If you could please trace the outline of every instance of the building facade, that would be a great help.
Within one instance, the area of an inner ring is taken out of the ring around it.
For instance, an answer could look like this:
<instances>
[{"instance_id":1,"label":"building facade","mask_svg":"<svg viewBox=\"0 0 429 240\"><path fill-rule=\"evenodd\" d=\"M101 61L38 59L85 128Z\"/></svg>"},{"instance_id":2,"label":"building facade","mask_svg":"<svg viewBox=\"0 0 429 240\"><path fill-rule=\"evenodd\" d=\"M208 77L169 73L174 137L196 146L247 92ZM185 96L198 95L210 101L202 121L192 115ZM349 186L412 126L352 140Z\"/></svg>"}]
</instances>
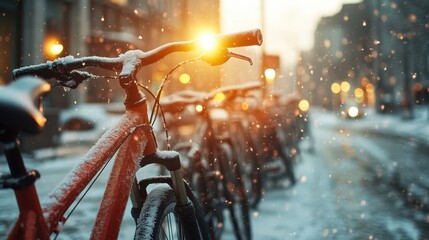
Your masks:
<instances>
[{"instance_id":1,"label":"building facade","mask_svg":"<svg viewBox=\"0 0 429 240\"><path fill-rule=\"evenodd\" d=\"M49 0L1 0L0 5L0 85L6 84L12 80L11 73L13 69L22 66L41 63L60 57L71 55L76 57L98 55L96 56L115 57L129 50L137 49L147 51L168 42L191 39L198 32L193 30L206 28L215 33L219 30L219 1L199 0ZM81 84L78 88L71 91L64 91L60 89L53 89L44 102L45 111L48 121L42 141L31 140L30 148L37 147L37 142L43 142L46 146L53 145L51 141L58 132L59 125L58 116L60 109L87 102L100 102L123 101L123 95L118 82L110 78L103 78ZM179 69L177 73L171 76L171 83L166 87L166 92L182 88L193 88L211 90L206 87L219 87L219 69L212 70L209 66L201 65L196 67ZM192 56L184 54L184 56L175 55L167 57L163 60L144 69L139 73L138 78L142 83L155 91L159 85L161 80L175 64ZM178 78L184 72L188 73L194 81L185 86L179 83ZM103 76L115 74L104 71L96 70L96 74Z\"/></svg>"},{"instance_id":2,"label":"building facade","mask_svg":"<svg viewBox=\"0 0 429 240\"><path fill-rule=\"evenodd\" d=\"M367 105L374 105L379 112L412 112L412 106L416 104L428 103L429 71L429 53L427 48L429 41L429 3L419 1L365 0L361 3L344 5L341 11L334 16L322 18L315 33L315 45L311 52L304 53L299 66L299 74L304 77L301 81L305 86L305 79L312 78L306 83L313 94L314 104L319 104L329 108L337 108L342 102L344 97L354 97L357 93L353 91L360 88L364 93L362 101ZM339 84L346 82L351 86L349 91L346 95L341 91L335 94L331 88L333 84Z\"/></svg>"}]
</instances>

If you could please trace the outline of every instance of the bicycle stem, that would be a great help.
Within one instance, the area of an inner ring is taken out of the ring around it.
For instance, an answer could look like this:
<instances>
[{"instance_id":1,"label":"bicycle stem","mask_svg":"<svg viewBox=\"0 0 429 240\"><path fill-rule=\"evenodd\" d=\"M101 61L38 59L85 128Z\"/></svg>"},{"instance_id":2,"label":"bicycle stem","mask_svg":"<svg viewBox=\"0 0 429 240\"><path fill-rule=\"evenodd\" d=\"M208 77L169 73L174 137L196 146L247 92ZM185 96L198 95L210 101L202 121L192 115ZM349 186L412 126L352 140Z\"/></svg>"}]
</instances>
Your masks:
<instances>
[{"instance_id":1,"label":"bicycle stem","mask_svg":"<svg viewBox=\"0 0 429 240\"><path fill-rule=\"evenodd\" d=\"M133 71L127 75L120 75L120 81L121 87L126 91L126 97L124 103L127 108L131 108L136 107L142 104L146 104L145 98L143 93L139 91L136 81L135 71ZM179 170L170 171L171 176L174 189L177 201L179 205L185 205L189 203L186 192L185 186L183 182L183 178L181 174ZM156 149L156 143L151 133L149 135L147 132L148 141L149 139L147 149L152 149L151 143L155 143L155 151ZM145 154L146 152L150 153L151 150L145 150Z\"/></svg>"}]
</instances>

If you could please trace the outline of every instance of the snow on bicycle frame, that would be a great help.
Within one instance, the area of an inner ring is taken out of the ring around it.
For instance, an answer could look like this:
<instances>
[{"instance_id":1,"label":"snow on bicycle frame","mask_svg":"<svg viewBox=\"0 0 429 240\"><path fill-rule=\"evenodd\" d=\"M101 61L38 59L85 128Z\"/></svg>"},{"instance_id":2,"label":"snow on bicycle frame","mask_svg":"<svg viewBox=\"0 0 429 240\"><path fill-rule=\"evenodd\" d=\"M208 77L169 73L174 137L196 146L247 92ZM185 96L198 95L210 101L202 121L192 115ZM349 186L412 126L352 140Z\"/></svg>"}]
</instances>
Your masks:
<instances>
[{"instance_id":1,"label":"snow on bicycle frame","mask_svg":"<svg viewBox=\"0 0 429 240\"><path fill-rule=\"evenodd\" d=\"M124 103L126 107L126 112L119 122L104 134L88 152L81 161L58 186L50 193L48 201L44 203L42 212L36 210L33 214L22 214L12 230L9 237L13 239L24 235L47 239L52 232L59 232L61 227L65 220L64 215L68 209L107 161L117 154L107 186L95 222L91 238L102 239L116 238L118 235L128 196L135 181L135 174L139 166L149 164L141 162L147 157L157 152L156 144L148 118L145 97L139 90L136 82L136 74L142 67L156 62L171 53L181 51L192 51L198 49L198 40L166 44L147 52L137 50L129 51L116 58L96 57L98 56L77 58L69 57L62 58L42 64L19 68L13 71L14 79L27 75L32 75L47 79L55 78L60 85L74 89L83 81L95 76L91 74L80 70L87 67L95 67L110 70L120 71L119 78L121 87L125 90L126 96ZM201 59L212 65L222 64L232 57L248 60L246 57L229 52L227 48L238 47L262 44L262 36L260 30L255 30L245 32L216 36L217 50L212 54L206 54ZM34 207L27 203L32 201L17 197L20 212L24 213ZM40 208L37 193L32 193L30 200L37 200L36 207ZM31 227L21 228L25 222L33 222Z\"/></svg>"}]
</instances>

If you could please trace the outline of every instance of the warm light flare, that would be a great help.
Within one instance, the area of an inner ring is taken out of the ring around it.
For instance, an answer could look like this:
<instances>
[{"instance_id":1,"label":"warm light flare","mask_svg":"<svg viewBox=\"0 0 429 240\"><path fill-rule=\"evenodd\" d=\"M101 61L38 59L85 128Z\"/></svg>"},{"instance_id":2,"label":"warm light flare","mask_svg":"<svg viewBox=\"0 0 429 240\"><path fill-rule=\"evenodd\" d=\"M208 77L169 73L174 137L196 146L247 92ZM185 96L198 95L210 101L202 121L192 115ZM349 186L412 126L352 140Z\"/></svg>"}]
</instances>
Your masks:
<instances>
[{"instance_id":1,"label":"warm light flare","mask_svg":"<svg viewBox=\"0 0 429 240\"><path fill-rule=\"evenodd\" d=\"M241 105L242 110L246 111L247 110L249 109L249 104L247 102L243 102Z\"/></svg>"},{"instance_id":2,"label":"warm light flare","mask_svg":"<svg viewBox=\"0 0 429 240\"><path fill-rule=\"evenodd\" d=\"M300 101L298 106L301 111L305 112L309 110L310 105L308 100L304 99Z\"/></svg>"},{"instance_id":3,"label":"warm light flare","mask_svg":"<svg viewBox=\"0 0 429 240\"><path fill-rule=\"evenodd\" d=\"M270 68L269 68L267 69L266 69L264 73L267 80L267 82L272 82L274 79L276 75L276 71L274 69Z\"/></svg>"},{"instance_id":4,"label":"warm light flare","mask_svg":"<svg viewBox=\"0 0 429 240\"><path fill-rule=\"evenodd\" d=\"M349 108L348 111L349 116L353 118L358 116L359 112L359 109L356 107L353 106Z\"/></svg>"},{"instance_id":5,"label":"warm light flare","mask_svg":"<svg viewBox=\"0 0 429 240\"><path fill-rule=\"evenodd\" d=\"M364 98L364 90L360 88L356 88L354 91L354 93L355 101L359 103L362 103Z\"/></svg>"},{"instance_id":6,"label":"warm light flare","mask_svg":"<svg viewBox=\"0 0 429 240\"><path fill-rule=\"evenodd\" d=\"M220 103L225 100L225 96L224 93L220 92L218 93L216 93L215 97L214 95L214 100L219 103Z\"/></svg>"},{"instance_id":7,"label":"warm light flare","mask_svg":"<svg viewBox=\"0 0 429 240\"><path fill-rule=\"evenodd\" d=\"M333 83L331 86L331 90L334 94L338 94L341 90L341 88L340 84L336 83Z\"/></svg>"},{"instance_id":8,"label":"warm light flare","mask_svg":"<svg viewBox=\"0 0 429 240\"><path fill-rule=\"evenodd\" d=\"M59 43L55 43L51 45L50 50L53 55L57 55L61 53L63 50L63 45Z\"/></svg>"},{"instance_id":9,"label":"warm light flare","mask_svg":"<svg viewBox=\"0 0 429 240\"><path fill-rule=\"evenodd\" d=\"M351 88L350 83L346 82L348 81L343 81L341 84L341 91L346 92L348 92L350 89Z\"/></svg>"},{"instance_id":10,"label":"warm light flare","mask_svg":"<svg viewBox=\"0 0 429 240\"><path fill-rule=\"evenodd\" d=\"M206 34L202 34L198 41L199 46L204 50L207 51L211 51L215 49L217 44L216 38L215 34L209 33L204 33Z\"/></svg>"},{"instance_id":11,"label":"warm light flare","mask_svg":"<svg viewBox=\"0 0 429 240\"><path fill-rule=\"evenodd\" d=\"M202 112L203 110L203 106L201 105L197 105L196 104L195 109L197 112Z\"/></svg>"},{"instance_id":12,"label":"warm light flare","mask_svg":"<svg viewBox=\"0 0 429 240\"><path fill-rule=\"evenodd\" d=\"M64 46L60 43L58 39L54 37L48 37L45 41L44 49L45 55L49 58L54 58L60 54L64 50Z\"/></svg>"},{"instance_id":13,"label":"warm light flare","mask_svg":"<svg viewBox=\"0 0 429 240\"><path fill-rule=\"evenodd\" d=\"M180 83L184 84L188 84L190 81L190 75L185 73L184 73L180 75L179 78Z\"/></svg>"},{"instance_id":14,"label":"warm light flare","mask_svg":"<svg viewBox=\"0 0 429 240\"><path fill-rule=\"evenodd\" d=\"M374 85L369 83L370 84L367 84L365 88L366 90L369 94L373 94L374 92L374 87L375 89Z\"/></svg>"},{"instance_id":15,"label":"warm light flare","mask_svg":"<svg viewBox=\"0 0 429 240\"><path fill-rule=\"evenodd\" d=\"M354 93L355 97L362 98L364 96L364 92L363 89L359 88L356 88L354 91Z\"/></svg>"}]
</instances>

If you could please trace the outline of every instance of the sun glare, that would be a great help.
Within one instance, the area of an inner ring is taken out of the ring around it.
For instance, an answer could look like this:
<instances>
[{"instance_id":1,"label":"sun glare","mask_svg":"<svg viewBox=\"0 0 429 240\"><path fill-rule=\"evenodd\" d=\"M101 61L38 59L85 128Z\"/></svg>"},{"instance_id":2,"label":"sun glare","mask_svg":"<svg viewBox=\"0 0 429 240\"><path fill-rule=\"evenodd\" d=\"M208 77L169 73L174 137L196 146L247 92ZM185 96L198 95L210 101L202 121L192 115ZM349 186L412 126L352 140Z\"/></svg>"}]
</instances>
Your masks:
<instances>
[{"instance_id":1,"label":"sun glare","mask_svg":"<svg viewBox=\"0 0 429 240\"><path fill-rule=\"evenodd\" d=\"M210 33L204 33L206 34L202 34L198 41L199 45L203 50L207 51L211 51L215 49L216 47L216 38L214 34Z\"/></svg>"}]
</instances>

